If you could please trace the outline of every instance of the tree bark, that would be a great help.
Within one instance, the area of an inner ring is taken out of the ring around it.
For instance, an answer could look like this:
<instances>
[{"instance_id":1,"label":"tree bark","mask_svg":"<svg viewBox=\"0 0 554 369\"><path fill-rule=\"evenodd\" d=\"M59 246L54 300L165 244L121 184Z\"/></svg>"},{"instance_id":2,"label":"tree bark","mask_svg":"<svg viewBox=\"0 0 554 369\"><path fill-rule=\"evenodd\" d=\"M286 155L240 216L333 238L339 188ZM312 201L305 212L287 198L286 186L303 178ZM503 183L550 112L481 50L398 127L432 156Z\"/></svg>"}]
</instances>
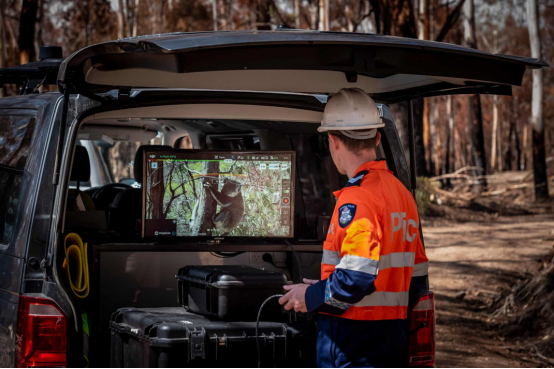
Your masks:
<instances>
[{"instance_id":1,"label":"tree bark","mask_svg":"<svg viewBox=\"0 0 554 369\"><path fill-rule=\"evenodd\" d=\"M482 176L478 184L473 187L472 191L476 193L486 190L487 183L484 177L487 173L487 164L485 157L484 136L480 95L473 95L469 97L470 103L470 116L471 138L471 148L473 161L475 166L482 169L475 174ZM464 22L464 37L466 46L477 49L477 45L475 19L474 0L466 0L464 8L465 17Z\"/></svg>"},{"instance_id":2,"label":"tree bark","mask_svg":"<svg viewBox=\"0 0 554 369\"><path fill-rule=\"evenodd\" d=\"M123 0L118 0L118 6L119 6L117 14L118 28L118 38L122 38L126 37L126 32L127 26L124 4Z\"/></svg>"},{"instance_id":3,"label":"tree bark","mask_svg":"<svg viewBox=\"0 0 554 369\"><path fill-rule=\"evenodd\" d=\"M424 107L423 99L418 99L413 101L414 132L415 148L416 173L418 177L419 176L428 177L427 163L425 154L423 113Z\"/></svg>"},{"instance_id":4,"label":"tree bark","mask_svg":"<svg viewBox=\"0 0 554 369\"><path fill-rule=\"evenodd\" d=\"M160 34L164 32L164 15L165 1L167 0L159 0L159 9L157 21L159 29L158 28L158 33L160 33Z\"/></svg>"},{"instance_id":5,"label":"tree bark","mask_svg":"<svg viewBox=\"0 0 554 369\"><path fill-rule=\"evenodd\" d=\"M528 151L528 126L524 121L523 125L522 150L522 154L521 161L519 164L520 170L527 170L527 166L528 162L529 162L528 157L530 153Z\"/></svg>"},{"instance_id":6,"label":"tree bark","mask_svg":"<svg viewBox=\"0 0 554 369\"><path fill-rule=\"evenodd\" d=\"M132 37L136 37L138 34L138 28L139 14L140 0L136 0L134 1L133 22L132 33Z\"/></svg>"},{"instance_id":7,"label":"tree bark","mask_svg":"<svg viewBox=\"0 0 554 369\"><path fill-rule=\"evenodd\" d=\"M214 31L218 31L218 11L217 0L212 0L212 11L213 25L213 29Z\"/></svg>"},{"instance_id":8,"label":"tree bark","mask_svg":"<svg viewBox=\"0 0 554 369\"><path fill-rule=\"evenodd\" d=\"M296 29L300 29L301 25L300 10L300 0L294 0L294 5L295 23L295 27Z\"/></svg>"},{"instance_id":9,"label":"tree bark","mask_svg":"<svg viewBox=\"0 0 554 369\"><path fill-rule=\"evenodd\" d=\"M493 123L491 135L491 169L494 170L496 165L497 154L497 150L498 118L498 96L494 94L493 98Z\"/></svg>"},{"instance_id":10,"label":"tree bark","mask_svg":"<svg viewBox=\"0 0 554 369\"><path fill-rule=\"evenodd\" d=\"M549 200L549 196L547 172L543 112L543 69L533 69L533 76L532 105L532 116L531 123L533 131L532 137L533 149L533 167L535 187L535 201L545 201ZM542 59L542 48L539 27L539 21L538 4L537 0L527 0L527 10L529 35L531 50L531 56L538 59Z\"/></svg>"},{"instance_id":11,"label":"tree bark","mask_svg":"<svg viewBox=\"0 0 554 369\"><path fill-rule=\"evenodd\" d=\"M235 16L234 11L235 13L234 4L234 0L229 0L229 15L228 19L229 29L231 30L235 30Z\"/></svg>"},{"instance_id":12,"label":"tree bark","mask_svg":"<svg viewBox=\"0 0 554 369\"><path fill-rule=\"evenodd\" d=\"M92 11L91 6L91 0L86 0L84 5L85 5L84 13L85 23L85 46L88 46L90 43L91 20L92 17L91 12Z\"/></svg>"},{"instance_id":13,"label":"tree bark","mask_svg":"<svg viewBox=\"0 0 554 369\"><path fill-rule=\"evenodd\" d=\"M432 147L432 142L430 128L430 114L429 99L423 99L423 138L424 152L426 159L427 172L432 174L433 170ZM430 36L430 7L429 0L419 0L418 7L419 16L418 17L418 38L421 40L429 40Z\"/></svg>"},{"instance_id":14,"label":"tree bark","mask_svg":"<svg viewBox=\"0 0 554 369\"><path fill-rule=\"evenodd\" d=\"M449 173L453 171L451 167L451 151L453 138L452 135L454 128L454 118L452 104L453 99L451 95L447 97L447 103L446 107L447 109L448 123L446 126L446 145L445 152L446 150L445 159L444 172ZM451 183L450 184L450 179L446 179L446 187L450 187Z\"/></svg>"},{"instance_id":15,"label":"tree bark","mask_svg":"<svg viewBox=\"0 0 554 369\"><path fill-rule=\"evenodd\" d=\"M159 161L157 164L157 169L147 168L152 171L149 178L150 197L147 210L149 211L151 216L150 219L164 219L163 214L163 207L165 191L164 173L163 165L163 161Z\"/></svg>"},{"instance_id":16,"label":"tree bark","mask_svg":"<svg viewBox=\"0 0 554 369\"><path fill-rule=\"evenodd\" d=\"M329 0L319 0L319 22L318 29L322 31L329 31Z\"/></svg>"},{"instance_id":17,"label":"tree bark","mask_svg":"<svg viewBox=\"0 0 554 369\"><path fill-rule=\"evenodd\" d=\"M35 59L34 45L35 31L35 26L37 18L38 4L38 0L23 0L20 17L19 36L19 60L20 64L27 64Z\"/></svg>"},{"instance_id":18,"label":"tree bark","mask_svg":"<svg viewBox=\"0 0 554 369\"><path fill-rule=\"evenodd\" d=\"M202 222L199 228L199 235L212 236L213 222L212 218L216 214L217 208L217 204L214 198L211 196L206 195L204 203L204 210L202 218ZM212 162L207 162L206 167L206 174L219 174L219 162L214 161ZM202 191L207 192L203 189L205 188L204 184L206 184L212 179L218 177L214 176L205 176L202 182L203 183L203 187Z\"/></svg>"},{"instance_id":19,"label":"tree bark","mask_svg":"<svg viewBox=\"0 0 554 369\"><path fill-rule=\"evenodd\" d=\"M449 32L454 26L458 20L460 16L462 8L466 0L459 0L459 1L455 8L448 15L446 20L438 34L435 41L442 42Z\"/></svg>"},{"instance_id":20,"label":"tree bark","mask_svg":"<svg viewBox=\"0 0 554 369\"><path fill-rule=\"evenodd\" d=\"M256 30L271 30L271 17L269 4L269 0L257 0L256 19Z\"/></svg>"}]
</instances>

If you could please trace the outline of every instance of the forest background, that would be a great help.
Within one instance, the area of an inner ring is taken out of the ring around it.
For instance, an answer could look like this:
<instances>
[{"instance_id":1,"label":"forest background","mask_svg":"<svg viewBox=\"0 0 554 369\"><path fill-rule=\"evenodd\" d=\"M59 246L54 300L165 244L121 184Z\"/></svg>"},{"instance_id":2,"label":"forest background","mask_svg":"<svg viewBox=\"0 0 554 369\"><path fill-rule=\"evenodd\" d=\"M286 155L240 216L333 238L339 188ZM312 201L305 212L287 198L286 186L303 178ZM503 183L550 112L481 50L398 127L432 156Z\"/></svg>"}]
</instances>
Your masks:
<instances>
[{"instance_id":1,"label":"forest background","mask_svg":"<svg viewBox=\"0 0 554 369\"><path fill-rule=\"evenodd\" d=\"M455 43L492 53L532 56L554 64L554 0L0 0L0 68L14 66L36 60L40 45L61 45L65 56L89 45L119 38L161 33L180 32L247 30L270 30L280 26L303 29L374 33ZM526 73L522 86L513 89L513 96L473 96L435 97L414 102L417 173L419 177L432 177L454 172L472 174L472 192L485 193L491 174L509 171L529 171L533 173L534 200L547 201L554 168L554 82L554 68L545 69ZM402 138L406 144L406 106L392 107ZM6 86L0 89L0 96L18 94L14 87ZM448 179L442 186L449 186Z\"/></svg>"}]
</instances>

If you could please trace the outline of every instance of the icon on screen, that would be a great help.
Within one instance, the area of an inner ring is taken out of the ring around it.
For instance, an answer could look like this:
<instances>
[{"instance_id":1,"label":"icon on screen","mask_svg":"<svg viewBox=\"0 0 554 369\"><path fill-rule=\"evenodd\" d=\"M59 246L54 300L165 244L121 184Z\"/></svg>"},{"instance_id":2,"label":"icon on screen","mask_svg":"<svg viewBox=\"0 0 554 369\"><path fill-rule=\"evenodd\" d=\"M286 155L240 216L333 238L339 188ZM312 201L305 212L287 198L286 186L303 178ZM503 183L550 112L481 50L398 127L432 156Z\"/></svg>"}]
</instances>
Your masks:
<instances>
[{"instance_id":1,"label":"icon on screen","mask_svg":"<svg viewBox=\"0 0 554 369\"><path fill-rule=\"evenodd\" d=\"M150 155L150 158L154 158L157 156L155 155Z\"/></svg>"},{"instance_id":2,"label":"icon on screen","mask_svg":"<svg viewBox=\"0 0 554 369\"><path fill-rule=\"evenodd\" d=\"M250 156L247 156L247 159L250 159Z\"/></svg>"},{"instance_id":3,"label":"icon on screen","mask_svg":"<svg viewBox=\"0 0 554 369\"><path fill-rule=\"evenodd\" d=\"M157 169L158 165L157 167L157 162L153 162L152 164L152 168Z\"/></svg>"},{"instance_id":4,"label":"icon on screen","mask_svg":"<svg viewBox=\"0 0 554 369\"><path fill-rule=\"evenodd\" d=\"M232 157L231 155L231 159L235 159L235 158L234 154Z\"/></svg>"},{"instance_id":5,"label":"icon on screen","mask_svg":"<svg viewBox=\"0 0 554 369\"><path fill-rule=\"evenodd\" d=\"M159 232L158 234L158 231L155 231L155 235L158 236Z\"/></svg>"}]
</instances>

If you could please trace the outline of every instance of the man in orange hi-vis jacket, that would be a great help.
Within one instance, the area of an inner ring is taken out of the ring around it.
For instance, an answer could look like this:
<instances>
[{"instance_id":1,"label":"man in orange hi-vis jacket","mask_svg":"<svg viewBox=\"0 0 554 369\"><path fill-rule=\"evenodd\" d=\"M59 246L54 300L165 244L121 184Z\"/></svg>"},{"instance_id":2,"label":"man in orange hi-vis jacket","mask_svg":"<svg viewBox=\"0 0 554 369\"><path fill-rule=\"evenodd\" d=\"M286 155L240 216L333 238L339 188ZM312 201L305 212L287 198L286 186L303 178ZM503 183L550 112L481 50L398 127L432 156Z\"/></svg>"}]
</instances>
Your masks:
<instances>
[{"instance_id":1,"label":"man in orange hi-vis jacket","mask_svg":"<svg viewBox=\"0 0 554 369\"><path fill-rule=\"evenodd\" d=\"M426 287L428 262L419 234L419 219L416 204L412 195L387 167L386 161L376 161L376 148L380 140L379 128L384 126L377 105L364 91L356 89L343 89L328 102L319 131L328 132L331 155L339 172L348 176L349 180L346 186L335 194L337 202L323 247L321 281L304 280L303 284L284 286L289 292L278 301L288 310L318 312L317 362L319 367L401 367L407 364L406 322L410 286Z\"/></svg>"}]
</instances>

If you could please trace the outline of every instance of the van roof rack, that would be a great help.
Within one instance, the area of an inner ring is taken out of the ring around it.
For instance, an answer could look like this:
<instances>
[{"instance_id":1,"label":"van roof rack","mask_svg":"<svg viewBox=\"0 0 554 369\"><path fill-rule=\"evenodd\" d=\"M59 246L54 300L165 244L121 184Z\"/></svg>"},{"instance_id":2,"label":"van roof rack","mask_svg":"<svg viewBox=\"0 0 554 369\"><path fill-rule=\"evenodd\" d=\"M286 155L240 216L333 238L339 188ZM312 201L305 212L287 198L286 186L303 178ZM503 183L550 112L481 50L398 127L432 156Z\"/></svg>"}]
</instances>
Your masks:
<instances>
[{"instance_id":1,"label":"van roof rack","mask_svg":"<svg viewBox=\"0 0 554 369\"><path fill-rule=\"evenodd\" d=\"M57 85L57 76L60 66L63 61L63 55L61 46L54 46L46 45L40 47L39 60L22 65L9 68L0 68L0 88L7 84L15 84L18 86L20 95L24 95L38 92L39 87L43 85Z\"/></svg>"}]
</instances>

